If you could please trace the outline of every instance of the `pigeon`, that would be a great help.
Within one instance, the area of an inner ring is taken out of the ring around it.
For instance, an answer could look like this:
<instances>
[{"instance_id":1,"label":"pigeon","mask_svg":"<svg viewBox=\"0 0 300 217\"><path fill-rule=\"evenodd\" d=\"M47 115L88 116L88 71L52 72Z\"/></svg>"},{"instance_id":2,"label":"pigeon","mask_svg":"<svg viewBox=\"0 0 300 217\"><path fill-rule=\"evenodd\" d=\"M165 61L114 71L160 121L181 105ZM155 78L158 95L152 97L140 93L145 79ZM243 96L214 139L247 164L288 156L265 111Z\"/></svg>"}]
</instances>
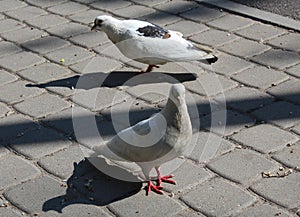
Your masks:
<instances>
[{"instance_id":1,"label":"pigeon","mask_svg":"<svg viewBox=\"0 0 300 217\"><path fill-rule=\"evenodd\" d=\"M174 62L199 61L207 64L211 64L217 61L218 59L209 48L195 44L183 38L183 34L179 32L166 29L157 25L144 21L131 19L127 20L120 20L108 15L102 15L95 18L94 24L90 30L97 30L104 31L110 40L116 45L123 55L134 60L148 65L146 72L151 72L155 66L158 69L158 65L162 65L168 62Z\"/></svg>"},{"instance_id":2,"label":"pigeon","mask_svg":"<svg viewBox=\"0 0 300 217\"><path fill-rule=\"evenodd\" d=\"M163 189L162 182L177 184L173 179L172 181L173 175L162 176L160 169L161 165L183 155L184 152L188 149L192 135L192 127L185 100L185 88L181 83L171 85L168 99L165 107L158 113L149 118L121 131L106 143L95 145L92 149L97 157L107 158L111 160L130 162L138 165L141 169L147 182L146 194L148 195L151 191L155 192L159 194L163 194L162 189ZM157 174L156 185L152 182L153 180L150 176L150 170L155 169Z\"/></svg>"}]
</instances>

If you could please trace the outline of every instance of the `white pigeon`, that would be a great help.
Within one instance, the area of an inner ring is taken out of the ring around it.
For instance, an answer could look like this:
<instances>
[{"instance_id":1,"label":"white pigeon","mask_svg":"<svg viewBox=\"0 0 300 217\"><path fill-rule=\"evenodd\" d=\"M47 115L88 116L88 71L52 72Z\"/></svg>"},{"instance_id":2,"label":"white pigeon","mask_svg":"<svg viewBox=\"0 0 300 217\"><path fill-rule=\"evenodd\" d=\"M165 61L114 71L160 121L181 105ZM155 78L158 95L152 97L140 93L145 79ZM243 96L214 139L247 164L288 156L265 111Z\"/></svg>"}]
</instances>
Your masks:
<instances>
[{"instance_id":1,"label":"white pigeon","mask_svg":"<svg viewBox=\"0 0 300 217\"><path fill-rule=\"evenodd\" d=\"M120 132L105 144L97 145L92 148L95 153L95 156L107 158L111 160L132 162L138 165L142 170L148 184L147 189L147 196L151 190L162 195L162 182L166 182L176 184L174 180L169 180L174 176L172 175L162 176L160 172L160 166L165 163L174 159L177 157L182 155L184 151L188 149L192 134L192 127L185 100L185 87L181 84L172 84L169 95L165 108L160 112L147 119L142 121L131 127L125 129ZM154 167L157 173L157 185L154 185L150 177L150 172Z\"/></svg>"},{"instance_id":2,"label":"white pigeon","mask_svg":"<svg viewBox=\"0 0 300 217\"><path fill-rule=\"evenodd\" d=\"M154 67L159 67L156 65L162 65L168 62L181 62L198 60L204 63L210 64L216 62L218 58L212 54L212 50L195 44L183 38L183 34L179 32L166 29L154 24L144 21L129 19L131 20L120 20L108 15L102 15L95 18L93 27L90 30L100 30L105 32L110 40L116 45L123 55L129 58L149 65L145 72L151 72Z\"/></svg>"}]
</instances>

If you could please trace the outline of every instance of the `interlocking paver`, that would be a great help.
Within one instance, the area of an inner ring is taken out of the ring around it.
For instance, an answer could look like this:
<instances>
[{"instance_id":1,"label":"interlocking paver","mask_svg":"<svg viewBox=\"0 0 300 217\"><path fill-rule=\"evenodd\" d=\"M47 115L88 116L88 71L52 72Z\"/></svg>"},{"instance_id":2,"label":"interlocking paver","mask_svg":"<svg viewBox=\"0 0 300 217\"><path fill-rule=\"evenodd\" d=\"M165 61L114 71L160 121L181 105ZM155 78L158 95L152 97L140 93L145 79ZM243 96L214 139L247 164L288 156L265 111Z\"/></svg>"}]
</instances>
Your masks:
<instances>
[{"instance_id":1,"label":"interlocking paver","mask_svg":"<svg viewBox=\"0 0 300 217\"><path fill-rule=\"evenodd\" d=\"M18 8L25 7L27 4L21 1L15 0L3 0L1 3L1 7L0 12L2 12L12 10Z\"/></svg>"},{"instance_id":2,"label":"interlocking paver","mask_svg":"<svg viewBox=\"0 0 300 217\"><path fill-rule=\"evenodd\" d=\"M2 102L11 103L15 103L23 100L27 98L33 97L41 94L45 91L44 90L37 88L35 88L27 87L28 82L22 81L15 81L17 82L10 83L0 87L0 93L1 91L0 100L4 101Z\"/></svg>"},{"instance_id":3,"label":"interlocking paver","mask_svg":"<svg viewBox=\"0 0 300 217\"><path fill-rule=\"evenodd\" d=\"M54 36L48 36L44 37L29 41L22 43L22 46L28 49L41 54L44 54L58 49L70 45L70 43L65 40L59 38Z\"/></svg>"},{"instance_id":4,"label":"interlocking paver","mask_svg":"<svg viewBox=\"0 0 300 217\"><path fill-rule=\"evenodd\" d=\"M54 35L59 36L65 38L67 38L80 34L90 31L90 27L89 26L76 23L71 22L73 23L65 23L58 25L53 26L47 29L48 32Z\"/></svg>"},{"instance_id":5,"label":"interlocking paver","mask_svg":"<svg viewBox=\"0 0 300 217\"><path fill-rule=\"evenodd\" d=\"M92 53L78 46L70 45L72 46L70 46L60 49L54 51L46 54L45 56L51 60L57 63L59 63L63 65L71 65L78 62L82 61L91 57L92 57ZM1 61L0 59L0 63L1 65ZM61 60L64 59L64 61Z\"/></svg>"},{"instance_id":6,"label":"interlocking paver","mask_svg":"<svg viewBox=\"0 0 300 217\"><path fill-rule=\"evenodd\" d=\"M18 110L23 113L31 116L35 118L39 118L47 116L47 115L55 113L69 107L71 105L66 101L64 100L59 97L49 94L44 94L33 98L27 99L20 103L14 105L14 107Z\"/></svg>"},{"instance_id":7,"label":"interlocking paver","mask_svg":"<svg viewBox=\"0 0 300 217\"><path fill-rule=\"evenodd\" d=\"M294 145L290 145L279 151L273 154L273 158L292 168L297 168L295 169L300 170L300 144L299 142Z\"/></svg>"},{"instance_id":8,"label":"interlocking paver","mask_svg":"<svg viewBox=\"0 0 300 217\"><path fill-rule=\"evenodd\" d=\"M237 150L221 156L209 163L207 166L215 172L222 175L222 176L239 183L244 184L249 184L261 178L261 173L264 171L271 171L275 170L278 166L276 164L252 151L246 150Z\"/></svg>"},{"instance_id":9,"label":"interlocking paver","mask_svg":"<svg viewBox=\"0 0 300 217\"><path fill-rule=\"evenodd\" d=\"M280 98L296 103L300 104L299 92L300 88L300 80L298 79L292 79L275 86L268 89L268 93L269 93L279 98Z\"/></svg>"},{"instance_id":10,"label":"interlocking paver","mask_svg":"<svg viewBox=\"0 0 300 217\"><path fill-rule=\"evenodd\" d=\"M72 175L73 171L73 163L75 162L79 162L85 157L84 154L81 149L77 144L76 146L72 146L68 148L55 153L51 155L46 156L42 158L37 163L47 171L63 179L69 178Z\"/></svg>"},{"instance_id":11,"label":"interlocking paver","mask_svg":"<svg viewBox=\"0 0 300 217\"><path fill-rule=\"evenodd\" d=\"M87 48L90 48L95 47L102 44L109 42L109 41L105 33L103 32L89 32L85 33L75 36L69 39L72 41L72 42L81 46L83 46Z\"/></svg>"},{"instance_id":12,"label":"interlocking paver","mask_svg":"<svg viewBox=\"0 0 300 217\"><path fill-rule=\"evenodd\" d=\"M300 135L300 124L297 125L292 128L292 131Z\"/></svg>"},{"instance_id":13,"label":"interlocking paver","mask_svg":"<svg viewBox=\"0 0 300 217\"><path fill-rule=\"evenodd\" d=\"M151 194L151 196L147 197L144 196L144 192L141 192L129 198L127 198L121 201L119 201L112 203L108 206L111 210L118 215L123 217L128 216L139 216L143 213L151 213L151 215L156 216L172 216L183 209L183 207L177 202L171 198L167 196L162 196L155 194ZM164 204L163 209L161 208L157 208ZM147 206L144 206L146 202ZM129 210L128 207L132 207Z\"/></svg>"},{"instance_id":14,"label":"interlocking paver","mask_svg":"<svg viewBox=\"0 0 300 217\"><path fill-rule=\"evenodd\" d=\"M35 65L39 64L45 61L46 60L42 58L37 55L30 52L24 52L21 52L7 56L1 58L0 61L0 66L1 66L12 71L17 71L28 68ZM19 61L14 61L17 59Z\"/></svg>"},{"instance_id":15,"label":"interlocking paver","mask_svg":"<svg viewBox=\"0 0 300 217\"><path fill-rule=\"evenodd\" d=\"M162 4L168 1L169 0L151 0L147 1L141 0L132 0L133 2L147 6L152 6L160 4Z\"/></svg>"},{"instance_id":16,"label":"interlocking paver","mask_svg":"<svg viewBox=\"0 0 300 217\"><path fill-rule=\"evenodd\" d=\"M237 57L223 53L219 54L217 54L218 60L217 62L212 65L212 70L220 74L227 75L231 75L237 73L250 67L254 65L249 62Z\"/></svg>"},{"instance_id":17,"label":"interlocking paver","mask_svg":"<svg viewBox=\"0 0 300 217\"><path fill-rule=\"evenodd\" d=\"M256 55L264 52L270 49L270 47L266 45L261 44L247 39L241 38L239 39L234 41L230 43L224 45L220 47L220 49L231 54L242 57L248 57Z\"/></svg>"},{"instance_id":18,"label":"interlocking paver","mask_svg":"<svg viewBox=\"0 0 300 217\"><path fill-rule=\"evenodd\" d=\"M36 176L40 173L37 167L25 160L21 158L14 155L8 155L1 158L0 159L0 170L1 174L0 183L0 189L4 189L10 186L15 185L30 179Z\"/></svg>"},{"instance_id":19,"label":"interlocking paver","mask_svg":"<svg viewBox=\"0 0 300 217\"><path fill-rule=\"evenodd\" d=\"M1 145L0 148L0 158L5 155L9 153L9 150L5 147ZM1 196L0 198L0 205L1 203Z\"/></svg>"},{"instance_id":20,"label":"interlocking paver","mask_svg":"<svg viewBox=\"0 0 300 217\"><path fill-rule=\"evenodd\" d=\"M10 217L20 217L22 216L21 213L18 213L11 209L7 208L1 208L0 210L0 214L1 216Z\"/></svg>"},{"instance_id":21,"label":"interlocking paver","mask_svg":"<svg viewBox=\"0 0 300 217\"><path fill-rule=\"evenodd\" d=\"M269 25L260 23L255 23L255 24L240 30L236 31L235 33L246 38L252 39L258 41L263 41L273 38L287 32L282 29Z\"/></svg>"},{"instance_id":22,"label":"interlocking paver","mask_svg":"<svg viewBox=\"0 0 300 217\"><path fill-rule=\"evenodd\" d=\"M18 79L16 76L4 70L0 70L0 86L1 86L14 81Z\"/></svg>"},{"instance_id":23,"label":"interlocking paver","mask_svg":"<svg viewBox=\"0 0 300 217\"><path fill-rule=\"evenodd\" d=\"M155 11L155 12L148 14L144 16L137 18L140 20L144 20L149 22L154 23L161 26L165 26L165 25L174 23L180 20L181 20L181 18L177 16L161 11Z\"/></svg>"},{"instance_id":24,"label":"interlocking paver","mask_svg":"<svg viewBox=\"0 0 300 217\"><path fill-rule=\"evenodd\" d=\"M119 9L113 11L113 13L119 16L125 17L128 18L135 18L147 15L153 13L155 10L151 8L139 5L133 5Z\"/></svg>"},{"instance_id":25,"label":"interlocking paver","mask_svg":"<svg viewBox=\"0 0 300 217\"><path fill-rule=\"evenodd\" d=\"M180 21L170 25L167 25L167 27L168 29L178 31L182 33L186 37L202 32L209 29L208 27L203 24L198 23L186 20L181 20L183 21Z\"/></svg>"},{"instance_id":26,"label":"interlocking paver","mask_svg":"<svg viewBox=\"0 0 300 217\"><path fill-rule=\"evenodd\" d=\"M232 140L233 139L244 145L251 147L261 152L266 153L272 152L280 149L284 147L288 144L292 144L296 142L296 141L300 139L296 136L292 134L274 126L267 124L262 124L246 129L245 129L232 136Z\"/></svg>"},{"instance_id":27,"label":"interlocking paver","mask_svg":"<svg viewBox=\"0 0 300 217\"><path fill-rule=\"evenodd\" d=\"M27 212L32 214L41 212L43 208L45 209L49 208L44 206L44 203L49 199L63 195L66 189L66 187L54 179L47 176L43 176L36 179L31 180L8 190L4 193L8 200L13 202L18 207ZM56 204L51 204L54 208L62 205L58 203ZM62 197L60 201L63 199Z\"/></svg>"},{"instance_id":28,"label":"interlocking paver","mask_svg":"<svg viewBox=\"0 0 300 217\"><path fill-rule=\"evenodd\" d=\"M35 82L38 83L46 82L49 81L54 80L60 77L70 74L70 71L62 67L52 63L45 63L17 72L22 77Z\"/></svg>"},{"instance_id":29,"label":"interlocking paver","mask_svg":"<svg viewBox=\"0 0 300 217\"><path fill-rule=\"evenodd\" d=\"M266 89L271 86L282 82L288 79L287 75L279 71L273 69L269 69L265 67L259 66L255 66L255 67L244 70L243 71L232 76L234 80L236 80L244 84L255 87L263 89Z\"/></svg>"},{"instance_id":30,"label":"interlocking paver","mask_svg":"<svg viewBox=\"0 0 300 217\"><path fill-rule=\"evenodd\" d=\"M13 10L6 12L7 15L16 19L22 21L35 18L35 19L39 19L36 17L43 15L47 13L46 11L36 7L30 6L26 6L28 7L23 7L19 9Z\"/></svg>"},{"instance_id":31,"label":"interlocking paver","mask_svg":"<svg viewBox=\"0 0 300 217\"><path fill-rule=\"evenodd\" d=\"M4 116L10 111L11 111L9 107L6 105L0 102L0 118Z\"/></svg>"},{"instance_id":32,"label":"interlocking paver","mask_svg":"<svg viewBox=\"0 0 300 217\"><path fill-rule=\"evenodd\" d=\"M193 2L189 2L180 0L176 1L170 1L153 7L155 8L164 11L168 13L177 14L185 12L197 7L198 5Z\"/></svg>"},{"instance_id":33,"label":"interlocking paver","mask_svg":"<svg viewBox=\"0 0 300 217\"><path fill-rule=\"evenodd\" d=\"M282 206L286 207L290 209L298 207L300 203L300 176L298 173L294 173L279 179L280 178L274 179L266 178L251 186L251 189L260 195L269 200Z\"/></svg>"},{"instance_id":34,"label":"interlocking paver","mask_svg":"<svg viewBox=\"0 0 300 217\"><path fill-rule=\"evenodd\" d=\"M101 10L113 12L114 11L117 9L126 7L132 4L128 1L118 0L116 1L108 1L110 2L104 1L96 1L90 5Z\"/></svg>"},{"instance_id":35,"label":"interlocking paver","mask_svg":"<svg viewBox=\"0 0 300 217\"><path fill-rule=\"evenodd\" d=\"M299 64L297 65L296 65L292 67L287 69L286 71L287 73L296 77L300 78L300 64Z\"/></svg>"},{"instance_id":36,"label":"interlocking paver","mask_svg":"<svg viewBox=\"0 0 300 217\"><path fill-rule=\"evenodd\" d=\"M53 6L48 8L48 10L57 14L63 15L64 16L74 14L78 12L80 12L88 9L88 7L82 4L80 4L73 2L68 2L57 5L55 5Z\"/></svg>"},{"instance_id":37,"label":"interlocking paver","mask_svg":"<svg viewBox=\"0 0 300 217\"><path fill-rule=\"evenodd\" d=\"M87 25L91 23L93 23L94 20L97 16L106 14L108 14L104 12L99 10L91 10L93 9L77 13L70 16L68 17L71 19L78 22L83 23Z\"/></svg>"},{"instance_id":38,"label":"interlocking paver","mask_svg":"<svg viewBox=\"0 0 300 217\"><path fill-rule=\"evenodd\" d=\"M12 19L2 19L4 20L0 20L0 33L2 33L10 31L24 27L24 24L21 23Z\"/></svg>"},{"instance_id":39,"label":"interlocking paver","mask_svg":"<svg viewBox=\"0 0 300 217\"><path fill-rule=\"evenodd\" d=\"M240 188L239 188L220 179L214 179L207 182L199 185L194 189L189 192L183 194L181 198L183 201L191 206L195 209L200 211L206 215L211 216L229 216L233 214L244 207L248 206L255 201L255 197Z\"/></svg>"},{"instance_id":40,"label":"interlocking paver","mask_svg":"<svg viewBox=\"0 0 300 217\"><path fill-rule=\"evenodd\" d=\"M50 7L50 6L59 4L67 0L54 0L48 1L32 0L27 0L29 3L40 7L45 8Z\"/></svg>"},{"instance_id":41,"label":"interlocking paver","mask_svg":"<svg viewBox=\"0 0 300 217\"><path fill-rule=\"evenodd\" d=\"M251 59L256 62L260 63L264 65L269 66L280 69L288 68L286 67L292 66L300 62L300 56L295 53L278 49L272 49L268 51L259 55L252 57Z\"/></svg>"},{"instance_id":42,"label":"interlocking paver","mask_svg":"<svg viewBox=\"0 0 300 217\"><path fill-rule=\"evenodd\" d=\"M243 87L239 87L241 88L235 88L224 92L225 97L226 101L226 105L230 107L244 112L264 106L271 103L274 99L269 95L263 92L261 92L253 88ZM216 97L216 100L218 100L218 97Z\"/></svg>"},{"instance_id":43,"label":"interlocking paver","mask_svg":"<svg viewBox=\"0 0 300 217\"><path fill-rule=\"evenodd\" d=\"M300 46L299 44L300 38L299 34L295 33L291 33L277 37L274 39L268 41L268 45L269 44L273 46L281 48L286 50L297 51L295 52L300 51Z\"/></svg>"},{"instance_id":44,"label":"interlocking paver","mask_svg":"<svg viewBox=\"0 0 300 217\"><path fill-rule=\"evenodd\" d=\"M67 19L61 16L53 14L48 14L38 17L38 19L32 19L25 21L28 23L32 25L42 29L46 29L50 27L58 25L69 22Z\"/></svg>"},{"instance_id":45,"label":"interlocking paver","mask_svg":"<svg viewBox=\"0 0 300 217\"><path fill-rule=\"evenodd\" d=\"M184 13L181 13L180 16L190 19L197 22L207 22L211 20L215 19L224 15L225 15L225 13L219 10L213 9L206 7L197 7L197 8L190 10Z\"/></svg>"},{"instance_id":46,"label":"interlocking paver","mask_svg":"<svg viewBox=\"0 0 300 217\"><path fill-rule=\"evenodd\" d=\"M296 124L300 121L299 119L300 113L300 107L290 103L282 101L278 101L264 107L260 109L254 111L252 114L260 119L274 124L284 128L290 127Z\"/></svg>"},{"instance_id":47,"label":"interlocking paver","mask_svg":"<svg viewBox=\"0 0 300 217\"><path fill-rule=\"evenodd\" d=\"M241 217L258 216L256 217L263 216L274 216L287 217L292 217L284 211L268 204L256 204L247 208L241 212L236 215L236 217Z\"/></svg>"},{"instance_id":48,"label":"interlocking paver","mask_svg":"<svg viewBox=\"0 0 300 217\"><path fill-rule=\"evenodd\" d=\"M24 27L26 28L19 29L12 31L6 32L0 35L7 40L13 41L17 43L23 43L23 42L39 38L48 34L44 32L34 28ZM39 20L38 18L37 20Z\"/></svg>"},{"instance_id":49,"label":"interlocking paver","mask_svg":"<svg viewBox=\"0 0 300 217\"><path fill-rule=\"evenodd\" d=\"M244 17L228 14L224 16L223 16L220 18L214 19L214 20L207 23L207 25L212 26L219 29L230 31L234 31L239 29L244 28L252 24L253 23L250 19L242 18Z\"/></svg>"},{"instance_id":50,"label":"interlocking paver","mask_svg":"<svg viewBox=\"0 0 300 217\"><path fill-rule=\"evenodd\" d=\"M224 44L234 40L238 37L234 35L226 32L214 29L208 29L210 30L191 36L193 37L190 37L191 40L201 44L205 44L214 47L220 46Z\"/></svg>"},{"instance_id":51,"label":"interlocking paver","mask_svg":"<svg viewBox=\"0 0 300 217\"><path fill-rule=\"evenodd\" d=\"M22 51L22 49L14 44L10 42L5 41L1 41L0 44L0 57L16 53Z\"/></svg>"}]
</instances>

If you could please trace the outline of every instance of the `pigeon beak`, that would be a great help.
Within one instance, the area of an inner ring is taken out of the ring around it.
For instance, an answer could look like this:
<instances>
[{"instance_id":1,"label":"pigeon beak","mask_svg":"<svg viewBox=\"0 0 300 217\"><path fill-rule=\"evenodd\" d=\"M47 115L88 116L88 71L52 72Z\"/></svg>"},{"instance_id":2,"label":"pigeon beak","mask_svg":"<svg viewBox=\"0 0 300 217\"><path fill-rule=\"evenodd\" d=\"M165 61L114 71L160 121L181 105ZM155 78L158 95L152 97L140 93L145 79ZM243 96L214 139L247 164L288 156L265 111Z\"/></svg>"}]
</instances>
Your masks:
<instances>
[{"instance_id":1,"label":"pigeon beak","mask_svg":"<svg viewBox=\"0 0 300 217\"><path fill-rule=\"evenodd\" d=\"M91 31L95 30L96 26L95 24L91 27Z\"/></svg>"}]
</instances>

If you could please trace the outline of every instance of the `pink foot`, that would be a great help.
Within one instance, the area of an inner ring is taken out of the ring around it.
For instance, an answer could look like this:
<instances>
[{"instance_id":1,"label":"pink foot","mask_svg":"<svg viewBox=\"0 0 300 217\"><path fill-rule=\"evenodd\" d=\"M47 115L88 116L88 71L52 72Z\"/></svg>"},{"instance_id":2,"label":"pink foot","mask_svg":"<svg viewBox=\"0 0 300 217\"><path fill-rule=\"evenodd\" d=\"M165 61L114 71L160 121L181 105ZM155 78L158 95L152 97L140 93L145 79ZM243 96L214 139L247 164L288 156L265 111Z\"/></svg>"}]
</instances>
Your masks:
<instances>
[{"instance_id":1,"label":"pink foot","mask_svg":"<svg viewBox=\"0 0 300 217\"><path fill-rule=\"evenodd\" d=\"M175 176L173 175L168 175L166 176L161 176L163 177L159 176L158 179L158 186L161 186L162 182L164 182L176 185L176 182L173 180L169 180Z\"/></svg>"},{"instance_id":2,"label":"pink foot","mask_svg":"<svg viewBox=\"0 0 300 217\"><path fill-rule=\"evenodd\" d=\"M153 191L159 194L163 194L164 193L160 190L164 188L161 186L157 186L152 183L152 181L148 181L147 190L146 195L148 195L150 191Z\"/></svg>"}]
</instances>

